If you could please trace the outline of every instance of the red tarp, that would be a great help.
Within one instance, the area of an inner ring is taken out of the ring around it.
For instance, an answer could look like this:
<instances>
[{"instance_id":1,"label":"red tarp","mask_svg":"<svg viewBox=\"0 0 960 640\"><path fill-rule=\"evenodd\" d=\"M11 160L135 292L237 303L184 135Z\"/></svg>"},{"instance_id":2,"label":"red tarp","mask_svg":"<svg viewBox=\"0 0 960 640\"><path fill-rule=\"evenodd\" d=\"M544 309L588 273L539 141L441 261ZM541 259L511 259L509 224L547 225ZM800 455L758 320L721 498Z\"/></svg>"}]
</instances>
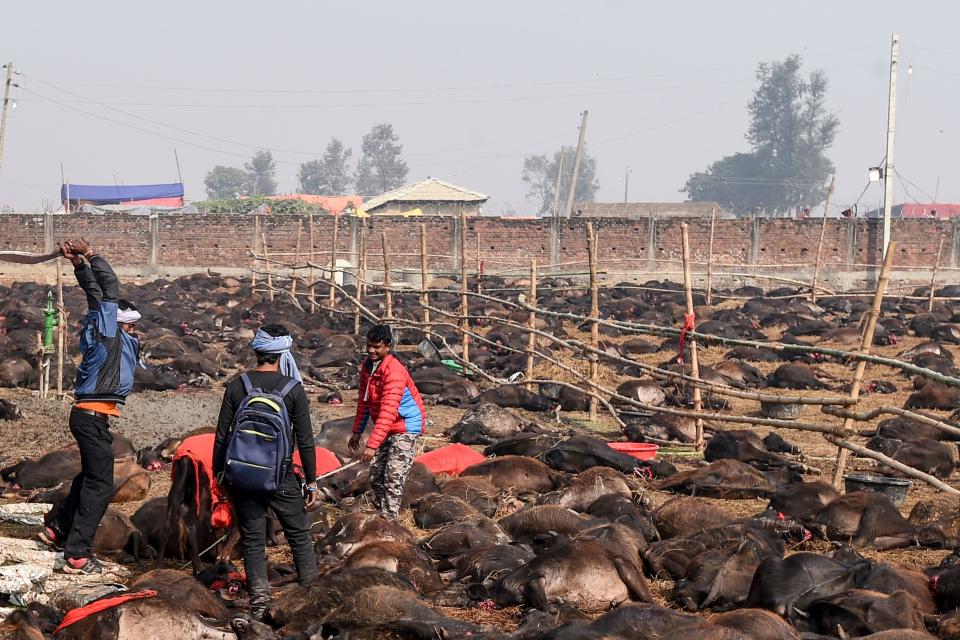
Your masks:
<instances>
[{"instance_id":1,"label":"red tarp","mask_svg":"<svg viewBox=\"0 0 960 640\"><path fill-rule=\"evenodd\" d=\"M423 454L415 458L415 462L419 462L425 465L429 470L435 474L460 475L465 469L486 460L485 456L465 445L457 443L445 446Z\"/></svg>"}]
</instances>

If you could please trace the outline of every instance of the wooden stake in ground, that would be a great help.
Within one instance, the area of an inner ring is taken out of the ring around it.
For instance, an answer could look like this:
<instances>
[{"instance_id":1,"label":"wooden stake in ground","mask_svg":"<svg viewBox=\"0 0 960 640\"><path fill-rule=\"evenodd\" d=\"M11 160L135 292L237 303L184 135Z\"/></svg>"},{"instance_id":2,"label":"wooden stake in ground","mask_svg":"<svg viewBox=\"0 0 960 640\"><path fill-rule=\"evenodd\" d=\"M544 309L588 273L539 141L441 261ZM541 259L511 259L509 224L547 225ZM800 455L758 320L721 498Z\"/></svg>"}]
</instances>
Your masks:
<instances>
[{"instance_id":1,"label":"wooden stake in ground","mask_svg":"<svg viewBox=\"0 0 960 640\"><path fill-rule=\"evenodd\" d=\"M599 326L596 321L599 317L598 294L598 286L596 269L597 255L596 237L592 223L588 222L587 228L588 253L591 302L591 346L596 350L599 345ZM597 384L599 377L599 363L597 354L589 354L589 377L592 384ZM592 421L597 419L597 399L591 396L589 402L589 419Z\"/></svg>"},{"instance_id":2,"label":"wooden stake in ground","mask_svg":"<svg viewBox=\"0 0 960 640\"><path fill-rule=\"evenodd\" d=\"M388 245L385 231L381 231L382 252L384 269L385 312L385 319L389 320L393 318L393 307L392 284Z\"/></svg>"},{"instance_id":3,"label":"wooden stake in ground","mask_svg":"<svg viewBox=\"0 0 960 640\"><path fill-rule=\"evenodd\" d=\"M57 276L56 280L57 296L58 325L57 330L57 393L61 398L63 394L63 376L64 370L66 318L63 297L63 284L61 258L56 259Z\"/></svg>"},{"instance_id":4,"label":"wooden stake in ground","mask_svg":"<svg viewBox=\"0 0 960 640\"><path fill-rule=\"evenodd\" d=\"M812 302L816 302L817 290L817 285L821 264L822 249L824 240L828 217L828 211L831 197L833 193L835 185L835 174L831 179L826 198L820 234L817 248L815 264L815 269L811 286L811 298Z\"/></svg>"},{"instance_id":5,"label":"wooden stake in ground","mask_svg":"<svg viewBox=\"0 0 960 640\"><path fill-rule=\"evenodd\" d=\"M877 323L894 253L895 243L891 242L885 256L871 308L861 338L859 353L869 354L871 350L875 328ZM840 488L843 482L844 471L849 454L848 448L839 447L837 452L836 465L833 477L833 484L836 488ZM855 370L849 396L855 401L859 399L860 388L867 362L860 359ZM844 420L843 429L847 430L851 428L854 421L849 417Z\"/></svg>"},{"instance_id":6,"label":"wooden stake in ground","mask_svg":"<svg viewBox=\"0 0 960 640\"><path fill-rule=\"evenodd\" d=\"M316 313L315 280L314 266L315 262L315 228L313 214L311 211L308 218L309 230L309 261L310 265L308 275L310 283L310 310L311 314Z\"/></svg>"},{"instance_id":7,"label":"wooden stake in ground","mask_svg":"<svg viewBox=\"0 0 960 640\"><path fill-rule=\"evenodd\" d=\"M425 331L430 331L429 297L427 290L429 286L428 259L426 235L426 225L420 222L419 228L421 267L421 292L422 320Z\"/></svg>"},{"instance_id":8,"label":"wooden stake in ground","mask_svg":"<svg viewBox=\"0 0 960 640\"><path fill-rule=\"evenodd\" d=\"M297 268L300 258L301 244L303 228L303 219L299 218L296 239L293 265L291 269L291 278L290 293L292 299L296 300L297 286Z\"/></svg>"},{"instance_id":9,"label":"wooden stake in ground","mask_svg":"<svg viewBox=\"0 0 960 640\"><path fill-rule=\"evenodd\" d=\"M257 276L257 268L258 244L260 240L260 232L259 215L254 215L254 234L252 246L251 271L251 291L256 290Z\"/></svg>"},{"instance_id":10,"label":"wooden stake in ground","mask_svg":"<svg viewBox=\"0 0 960 640\"><path fill-rule=\"evenodd\" d=\"M366 276L365 272L366 262L366 229L361 220L360 233L360 242L356 283L356 295L358 300L362 300L364 283ZM354 335L360 335L361 316L360 307L355 304L354 329Z\"/></svg>"},{"instance_id":11,"label":"wooden stake in ground","mask_svg":"<svg viewBox=\"0 0 960 640\"><path fill-rule=\"evenodd\" d=\"M712 266L716 216L716 206L712 207L708 249L707 269L706 290L706 305L710 306L712 302L712 289L713 271Z\"/></svg>"},{"instance_id":12,"label":"wooden stake in ground","mask_svg":"<svg viewBox=\"0 0 960 640\"><path fill-rule=\"evenodd\" d=\"M936 260L933 271L930 286L930 290L928 308L928 312L932 312L934 307L935 297L936 282L941 259L943 244L943 237L941 234Z\"/></svg>"},{"instance_id":13,"label":"wooden stake in ground","mask_svg":"<svg viewBox=\"0 0 960 640\"><path fill-rule=\"evenodd\" d=\"M466 252L467 232L467 221L465 212L461 208L460 215L460 266L461 318L462 332L462 357L465 363L469 363L469 322L468 318L469 314Z\"/></svg>"},{"instance_id":14,"label":"wooden stake in ground","mask_svg":"<svg viewBox=\"0 0 960 640\"><path fill-rule=\"evenodd\" d=\"M261 241L266 274L266 281L269 294L269 301L274 301L275 296L272 282L272 268L269 256L267 245L265 238L265 234L261 234Z\"/></svg>"},{"instance_id":15,"label":"wooden stake in ground","mask_svg":"<svg viewBox=\"0 0 960 640\"><path fill-rule=\"evenodd\" d=\"M690 261L690 255L688 233L688 225L684 222L681 227L684 280L686 303L686 314L685 325L695 322ZM692 339L687 341L690 348L691 376L699 381L699 366L696 340ZM695 446L697 450L703 450L703 418L695 418ZM697 387L693 387L694 412L702 412L702 403L701 390Z\"/></svg>"},{"instance_id":16,"label":"wooden stake in ground","mask_svg":"<svg viewBox=\"0 0 960 640\"><path fill-rule=\"evenodd\" d=\"M328 299L329 312L331 319L334 315L335 297L335 289L337 269L337 258L339 221L339 217L334 213L334 219L331 246L331 253L329 289L329 301Z\"/></svg>"},{"instance_id":17,"label":"wooden stake in ground","mask_svg":"<svg viewBox=\"0 0 960 640\"><path fill-rule=\"evenodd\" d=\"M533 309L537 306L537 262L536 258L531 258L530 269L529 300L528 304L531 306L528 319L528 327L530 330L528 337L526 368L526 380L530 381L534 379L533 371L534 363L534 357L536 346L536 336L534 332L536 328L536 313ZM533 392L534 388L533 383L528 382L528 388Z\"/></svg>"}]
</instances>

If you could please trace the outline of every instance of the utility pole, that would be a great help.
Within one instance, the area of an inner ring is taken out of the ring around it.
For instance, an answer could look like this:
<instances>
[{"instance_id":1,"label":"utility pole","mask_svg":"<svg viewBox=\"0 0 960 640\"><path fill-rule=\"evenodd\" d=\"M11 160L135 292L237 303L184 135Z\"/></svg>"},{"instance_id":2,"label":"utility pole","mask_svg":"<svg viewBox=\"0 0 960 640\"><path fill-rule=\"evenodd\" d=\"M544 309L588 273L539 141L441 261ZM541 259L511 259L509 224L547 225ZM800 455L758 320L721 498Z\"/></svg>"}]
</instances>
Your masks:
<instances>
[{"instance_id":1,"label":"utility pole","mask_svg":"<svg viewBox=\"0 0 960 640\"><path fill-rule=\"evenodd\" d=\"M551 213L555 218L560 216L560 189L562 182L562 178L564 170L565 158L566 155L564 147L561 147L560 155L558 163L558 171L555 186L555 190Z\"/></svg>"},{"instance_id":2,"label":"utility pole","mask_svg":"<svg viewBox=\"0 0 960 640\"><path fill-rule=\"evenodd\" d=\"M572 176L565 211L565 217L570 218L574 202L576 188L585 142L587 124L588 110L582 111L582 120Z\"/></svg>"},{"instance_id":3,"label":"utility pole","mask_svg":"<svg viewBox=\"0 0 960 640\"><path fill-rule=\"evenodd\" d=\"M899 35L895 33L892 36L890 67L887 132L886 145L886 155L884 173L883 249L883 255L885 256L891 240L890 228L891 224L891 212L893 201L894 143L896 103L896 88L899 41Z\"/></svg>"},{"instance_id":4,"label":"utility pole","mask_svg":"<svg viewBox=\"0 0 960 640\"><path fill-rule=\"evenodd\" d=\"M1 68L6 68L6 79L4 87L4 91L2 107L2 115L0 115L0 172L2 172L3 152L7 122L9 101L9 96L12 84L12 79L14 71L13 63L9 62Z\"/></svg>"},{"instance_id":5,"label":"utility pole","mask_svg":"<svg viewBox=\"0 0 960 640\"><path fill-rule=\"evenodd\" d=\"M631 171L630 167L626 166L625 170L624 181L624 203L627 204L628 202L629 180L629 175Z\"/></svg>"}]
</instances>

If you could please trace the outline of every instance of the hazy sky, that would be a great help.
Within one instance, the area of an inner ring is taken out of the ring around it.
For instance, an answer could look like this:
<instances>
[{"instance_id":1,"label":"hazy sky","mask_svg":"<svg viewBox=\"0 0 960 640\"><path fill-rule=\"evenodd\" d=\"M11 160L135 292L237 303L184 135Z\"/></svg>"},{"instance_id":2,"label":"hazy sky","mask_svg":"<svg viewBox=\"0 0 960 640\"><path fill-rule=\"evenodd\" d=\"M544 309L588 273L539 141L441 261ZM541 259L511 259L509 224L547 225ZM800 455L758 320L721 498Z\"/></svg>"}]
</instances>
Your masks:
<instances>
[{"instance_id":1,"label":"hazy sky","mask_svg":"<svg viewBox=\"0 0 960 640\"><path fill-rule=\"evenodd\" d=\"M189 199L202 199L204 173L216 164L240 165L257 148L272 148L277 159L280 191L293 191L298 163L319 155L332 135L340 138L358 154L361 137L376 122L391 122L400 136L412 182L432 175L491 195L486 212L533 213L520 177L523 156L575 144L580 111L589 109L588 144L599 163L600 201L623 201L623 170L629 165L631 201L679 201L686 176L726 154L745 149L746 103L753 89L755 64L799 52L808 68L824 68L830 80L828 104L842 122L835 144L828 154L838 167L837 206L853 203L866 185L866 169L883 158L890 35L896 29L902 38L896 167L915 186L896 184L896 200L927 201L936 194L938 202L960 201L960 164L953 159L960 144L960 38L960 2L884 1L732 2L549 1L421 2L192 1L140 2L4 0L0 57L18 69L17 108L10 115L0 186L0 204L33 211L58 198L61 161L73 183L139 183L176 181L175 148L178 152ZM883 197L880 185L872 185L862 203L873 206Z\"/></svg>"}]
</instances>

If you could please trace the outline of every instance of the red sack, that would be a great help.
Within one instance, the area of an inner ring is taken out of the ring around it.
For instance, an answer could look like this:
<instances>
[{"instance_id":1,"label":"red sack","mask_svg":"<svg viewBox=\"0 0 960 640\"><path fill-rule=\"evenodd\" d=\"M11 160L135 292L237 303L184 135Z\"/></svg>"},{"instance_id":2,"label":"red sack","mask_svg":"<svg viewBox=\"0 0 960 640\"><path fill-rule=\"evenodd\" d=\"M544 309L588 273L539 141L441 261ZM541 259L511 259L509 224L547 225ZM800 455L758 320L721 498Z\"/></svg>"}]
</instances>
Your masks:
<instances>
[{"instance_id":1,"label":"red sack","mask_svg":"<svg viewBox=\"0 0 960 640\"><path fill-rule=\"evenodd\" d=\"M460 475L465 469L486 460L485 456L465 445L457 443L445 446L418 456L414 461L424 464L429 470L435 474Z\"/></svg>"}]
</instances>

